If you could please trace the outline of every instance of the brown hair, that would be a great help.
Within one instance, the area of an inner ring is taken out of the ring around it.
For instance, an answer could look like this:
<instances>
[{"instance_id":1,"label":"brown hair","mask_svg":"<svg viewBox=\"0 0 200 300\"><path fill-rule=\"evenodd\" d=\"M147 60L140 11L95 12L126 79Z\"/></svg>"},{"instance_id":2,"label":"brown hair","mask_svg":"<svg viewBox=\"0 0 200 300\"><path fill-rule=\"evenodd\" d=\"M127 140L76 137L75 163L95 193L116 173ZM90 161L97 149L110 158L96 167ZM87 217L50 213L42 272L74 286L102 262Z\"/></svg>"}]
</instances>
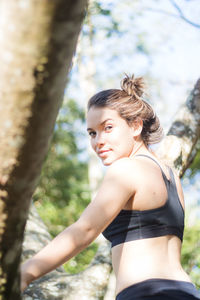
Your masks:
<instances>
[{"instance_id":1,"label":"brown hair","mask_svg":"<svg viewBox=\"0 0 200 300\"><path fill-rule=\"evenodd\" d=\"M126 120L128 124L130 124L139 118L143 121L143 128L141 134L143 140L146 145L150 144L154 144L162 140L163 134L163 130L160 124L159 118L156 115L150 104L143 100L142 97L144 93L144 81L142 77L134 78L134 75L130 76L126 75L126 76L121 82L121 89L111 89L102 91L96 94L89 99L88 106L88 111L92 106L101 107L107 107L116 110L122 118Z\"/></svg>"}]
</instances>

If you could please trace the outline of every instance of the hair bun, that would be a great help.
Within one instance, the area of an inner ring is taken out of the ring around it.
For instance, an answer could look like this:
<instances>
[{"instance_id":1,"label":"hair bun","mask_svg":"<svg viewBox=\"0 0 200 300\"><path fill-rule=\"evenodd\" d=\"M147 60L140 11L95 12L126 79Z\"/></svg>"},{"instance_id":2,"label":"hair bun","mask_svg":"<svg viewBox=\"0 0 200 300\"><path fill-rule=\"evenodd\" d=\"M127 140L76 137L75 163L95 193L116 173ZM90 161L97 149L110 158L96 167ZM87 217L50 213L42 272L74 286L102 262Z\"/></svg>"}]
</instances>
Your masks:
<instances>
[{"instance_id":1,"label":"hair bun","mask_svg":"<svg viewBox=\"0 0 200 300\"><path fill-rule=\"evenodd\" d=\"M121 81L121 89L129 95L129 96L134 97L137 99L138 99L143 95L144 91L144 81L142 77L134 78L134 75L130 76L129 77L126 73L126 77Z\"/></svg>"}]
</instances>

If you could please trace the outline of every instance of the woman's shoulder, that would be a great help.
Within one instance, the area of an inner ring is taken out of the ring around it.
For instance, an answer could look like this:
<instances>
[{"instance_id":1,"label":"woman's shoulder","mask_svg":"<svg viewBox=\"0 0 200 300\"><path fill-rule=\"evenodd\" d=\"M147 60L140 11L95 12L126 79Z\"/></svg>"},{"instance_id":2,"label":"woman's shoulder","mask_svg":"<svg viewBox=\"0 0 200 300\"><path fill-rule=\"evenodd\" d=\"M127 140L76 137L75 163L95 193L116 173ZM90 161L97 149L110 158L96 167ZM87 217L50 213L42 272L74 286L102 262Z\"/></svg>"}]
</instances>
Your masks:
<instances>
[{"instance_id":1,"label":"woman's shoulder","mask_svg":"<svg viewBox=\"0 0 200 300\"><path fill-rule=\"evenodd\" d=\"M124 157L122 158L121 158L113 162L109 167L110 170L122 170L127 169L125 170L132 169L134 167L135 167L139 166L140 162L139 162L135 159L129 158L131 157Z\"/></svg>"},{"instance_id":2,"label":"woman's shoulder","mask_svg":"<svg viewBox=\"0 0 200 300\"><path fill-rule=\"evenodd\" d=\"M133 180L133 177L137 177L142 171L141 165L140 161L136 160L137 159L132 159L128 157L123 157L125 158L121 158L112 163L108 168L107 173L108 175L112 175L128 180L128 179Z\"/></svg>"}]
</instances>

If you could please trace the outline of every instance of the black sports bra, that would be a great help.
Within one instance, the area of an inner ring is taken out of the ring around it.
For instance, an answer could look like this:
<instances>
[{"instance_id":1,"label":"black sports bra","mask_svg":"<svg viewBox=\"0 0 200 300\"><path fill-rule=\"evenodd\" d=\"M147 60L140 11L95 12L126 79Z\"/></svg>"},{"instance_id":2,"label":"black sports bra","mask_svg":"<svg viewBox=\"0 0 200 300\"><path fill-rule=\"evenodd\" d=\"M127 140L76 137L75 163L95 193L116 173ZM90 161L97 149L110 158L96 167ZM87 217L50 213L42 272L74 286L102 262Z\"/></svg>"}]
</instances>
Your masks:
<instances>
[{"instance_id":1,"label":"black sports bra","mask_svg":"<svg viewBox=\"0 0 200 300\"><path fill-rule=\"evenodd\" d=\"M181 242L183 238L184 224L184 211L179 199L179 198L173 173L170 167L170 179L168 179L160 166L156 160L149 156L141 154L135 156L143 156L147 157L151 159L160 167L165 184L167 189L168 197L166 203L162 206L154 209L150 209L141 211L137 210L122 210L103 232L104 237L112 243L112 247L125 242L142 239L157 237L168 235L174 235L180 238Z\"/></svg>"}]
</instances>

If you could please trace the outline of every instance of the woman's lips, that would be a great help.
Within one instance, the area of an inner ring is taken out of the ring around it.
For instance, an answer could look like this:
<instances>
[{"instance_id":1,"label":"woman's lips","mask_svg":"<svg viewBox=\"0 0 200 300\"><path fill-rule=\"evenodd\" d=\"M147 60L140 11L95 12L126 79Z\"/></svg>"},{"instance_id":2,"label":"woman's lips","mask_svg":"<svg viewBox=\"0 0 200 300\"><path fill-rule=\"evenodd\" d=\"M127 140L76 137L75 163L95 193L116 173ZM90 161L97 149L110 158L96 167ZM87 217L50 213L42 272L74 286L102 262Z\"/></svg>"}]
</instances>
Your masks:
<instances>
[{"instance_id":1,"label":"woman's lips","mask_svg":"<svg viewBox=\"0 0 200 300\"><path fill-rule=\"evenodd\" d=\"M110 150L100 150L102 151L98 151L98 155L101 157L102 157L106 156L109 151L110 153Z\"/></svg>"}]
</instances>

